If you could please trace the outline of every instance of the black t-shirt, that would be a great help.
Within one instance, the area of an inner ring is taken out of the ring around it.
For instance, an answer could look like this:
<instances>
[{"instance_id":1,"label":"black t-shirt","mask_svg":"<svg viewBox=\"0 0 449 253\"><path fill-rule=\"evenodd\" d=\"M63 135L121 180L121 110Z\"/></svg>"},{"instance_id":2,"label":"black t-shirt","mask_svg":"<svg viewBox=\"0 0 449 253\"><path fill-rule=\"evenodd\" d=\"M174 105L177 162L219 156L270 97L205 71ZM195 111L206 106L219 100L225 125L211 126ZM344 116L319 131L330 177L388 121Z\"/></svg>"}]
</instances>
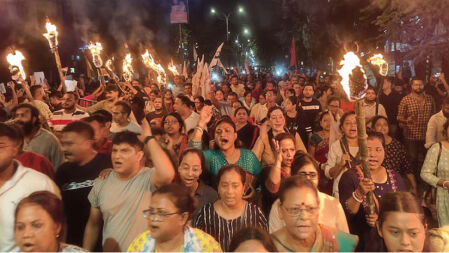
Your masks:
<instances>
[{"instance_id":1,"label":"black t-shirt","mask_svg":"<svg viewBox=\"0 0 449 253\"><path fill-rule=\"evenodd\" d=\"M151 112L149 112L146 116L147 121L150 123L151 121L152 120L156 118L160 118L162 119L165 115L163 111L159 113L158 113L155 111Z\"/></svg>"},{"instance_id":2,"label":"black t-shirt","mask_svg":"<svg viewBox=\"0 0 449 253\"><path fill-rule=\"evenodd\" d=\"M305 102L303 99L300 101L301 105L299 112L301 117L300 121L301 120L304 124L305 128L308 133L313 131L315 127L315 123L318 116L321 111L322 111L321 104L317 99L311 99L313 100L309 102Z\"/></svg>"},{"instance_id":3,"label":"black t-shirt","mask_svg":"<svg viewBox=\"0 0 449 253\"><path fill-rule=\"evenodd\" d=\"M83 237L86 224L88 220L91 206L88 200L88 195L93 185L95 180L103 169L112 168L111 157L108 155L98 153L92 160L83 166L80 166L74 163L63 163L58 169L55 176L55 181L61 190L68 227L67 236L67 243L82 246ZM97 244L101 247L101 239L99 239Z\"/></svg>"},{"instance_id":4,"label":"black t-shirt","mask_svg":"<svg viewBox=\"0 0 449 253\"><path fill-rule=\"evenodd\" d=\"M379 103L382 104L385 109L388 119L389 123L392 124L396 124L397 122L398 107L400 103L400 102L404 95L402 95L396 92L397 91L393 91L388 95L387 95L383 92L380 93L379 98Z\"/></svg>"}]
</instances>

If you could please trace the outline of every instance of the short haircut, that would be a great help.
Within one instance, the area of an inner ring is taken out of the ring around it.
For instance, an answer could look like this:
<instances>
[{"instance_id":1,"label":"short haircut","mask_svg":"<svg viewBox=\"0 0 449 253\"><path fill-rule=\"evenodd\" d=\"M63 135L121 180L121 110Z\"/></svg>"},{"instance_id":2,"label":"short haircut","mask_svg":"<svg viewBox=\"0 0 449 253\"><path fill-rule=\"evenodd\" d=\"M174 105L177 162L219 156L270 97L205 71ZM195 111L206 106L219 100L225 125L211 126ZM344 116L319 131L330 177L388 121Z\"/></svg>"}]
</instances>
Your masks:
<instances>
[{"instance_id":1,"label":"short haircut","mask_svg":"<svg viewBox=\"0 0 449 253\"><path fill-rule=\"evenodd\" d=\"M93 114L93 115L83 119L83 121L90 123L94 121L98 122L100 125L104 126L109 122L106 117L100 114Z\"/></svg>"},{"instance_id":2,"label":"short haircut","mask_svg":"<svg viewBox=\"0 0 449 253\"><path fill-rule=\"evenodd\" d=\"M196 96L195 99L197 99L202 103L206 102L205 101L204 97L200 96Z\"/></svg>"},{"instance_id":3,"label":"short haircut","mask_svg":"<svg viewBox=\"0 0 449 253\"><path fill-rule=\"evenodd\" d=\"M327 101L327 105L328 105L332 102L334 101L338 101L339 105L340 103L340 99L339 98L335 96L330 96L332 97L329 97Z\"/></svg>"},{"instance_id":4,"label":"short haircut","mask_svg":"<svg viewBox=\"0 0 449 253\"><path fill-rule=\"evenodd\" d=\"M26 103L23 103L16 106L12 109L11 113L13 116L14 117L18 109L29 109L31 114L31 117L35 117L36 119L35 126L41 126L40 115L39 110L34 106L30 104Z\"/></svg>"},{"instance_id":5,"label":"short haircut","mask_svg":"<svg viewBox=\"0 0 449 253\"><path fill-rule=\"evenodd\" d=\"M189 107L193 104L192 103L191 100L186 96L181 94L176 97L177 98L185 105Z\"/></svg>"},{"instance_id":6,"label":"short haircut","mask_svg":"<svg viewBox=\"0 0 449 253\"><path fill-rule=\"evenodd\" d=\"M185 83L184 82L183 87L188 86L192 87L192 83Z\"/></svg>"},{"instance_id":7,"label":"short haircut","mask_svg":"<svg viewBox=\"0 0 449 253\"><path fill-rule=\"evenodd\" d=\"M229 252L233 252L243 243L250 240L255 240L262 244L265 249L268 252L276 252L278 251L272 239L268 233L268 232L260 228L260 227L249 226L243 228L235 234L234 235L231 241L229 248Z\"/></svg>"},{"instance_id":8,"label":"short haircut","mask_svg":"<svg viewBox=\"0 0 449 253\"><path fill-rule=\"evenodd\" d=\"M40 85L34 85L30 87L30 92L33 97L35 96L38 89L42 88L42 86Z\"/></svg>"},{"instance_id":9,"label":"short haircut","mask_svg":"<svg viewBox=\"0 0 449 253\"><path fill-rule=\"evenodd\" d=\"M118 86L114 84L110 84L106 86L105 91L107 92L116 91L114 92L119 92L120 90Z\"/></svg>"},{"instance_id":10,"label":"short haircut","mask_svg":"<svg viewBox=\"0 0 449 253\"><path fill-rule=\"evenodd\" d=\"M288 178L284 179L280 186L278 194L281 204L285 200L286 196L286 193L290 190L294 188L308 188L313 191L314 194L316 198L317 203L319 203L319 198L317 189L312 182L312 181L302 176L296 175L295 175Z\"/></svg>"},{"instance_id":11,"label":"short haircut","mask_svg":"<svg viewBox=\"0 0 449 253\"><path fill-rule=\"evenodd\" d=\"M112 122L112 115L109 111L102 109L96 111L91 115L98 115L96 114L103 116L107 121L108 122Z\"/></svg>"},{"instance_id":12,"label":"short haircut","mask_svg":"<svg viewBox=\"0 0 449 253\"><path fill-rule=\"evenodd\" d=\"M190 147L184 150L179 157L179 163L181 163L184 158L187 154L196 154L200 159L201 163L201 167L202 171L203 171L207 169L206 165L206 161L202 150L196 148ZM179 168L180 167L177 167L177 171Z\"/></svg>"},{"instance_id":13,"label":"short haircut","mask_svg":"<svg viewBox=\"0 0 449 253\"><path fill-rule=\"evenodd\" d=\"M247 108L243 106L241 106L237 108L234 112L234 118L240 110L244 110L247 114L249 117L249 112Z\"/></svg>"},{"instance_id":14,"label":"short haircut","mask_svg":"<svg viewBox=\"0 0 449 253\"><path fill-rule=\"evenodd\" d=\"M414 81L422 81L423 83L423 79L418 77L414 77L410 80L410 84L413 84Z\"/></svg>"},{"instance_id":15,"label":"short haircut","mask_svg":"<svg viewBox=\"0 0 449 253\"><path fill-rule=\"evenodd\" d=\"M186 129L186 127L184 121L183 122L182 118L179 113L175 112L173 112L163 116L162 121L162 126L161 124L162 129L164 129L165 123L166 118L169 116L174 117L178 122L180 126L179 132L182 133L184 133Z\"/></svg>"},{"instance_id":16,"label":"short haircut","mask_svg":"<svg viewBox=\"0 0 449 253\"><path fill-rule=\"evenodd\" d=\"M384 148L385 146L385 139L383 135L384 134L378 133L380 132L371 131L367 133L367 140L371 140L378 139L381 143Z\"/></svg>"},{"instance_id":17,"label":"short haircut","mask_svg":"<svg viewBox=\"0 0 449 253\"><path fill-rule=\"evenodd\" d=\"M228 93L228 97L231 96L235 96L237 99L238 97L237 93L231 91L231 92Z\"/></svg>"},{"instance_id":18,"label":"short haircut","mask_svg":"<svg viewBox=\"0 0 449 253\"><path fill-rule=\"evenodd\" d=\"M113 105L116 106L121 106L123 111L129 116L131 112L131 106L126 102L122 101L118 101Z\"/></svg>"},{"instance_id":19,"label":"short haircut","mask_svg":"<svg viewBox=\"0 0 449 253\"><path fill-rule=\"evenodd\" d=\"M77 93L72 91L71 91L64 93L64 96L66 94L70 94L74 96L74 97L77 102L79 99L79 97Z\"/></svg>"},{"instance_id":20,"label":"short haircut","mask_svg":"<svg viewBox=\"0 0 449 253\"><path fill-rule=\"evenodd\" d=\"M271 114L276 110L280 110L282 113L285 119L286 119L286 115L285 110L281 107L276 105L276 106L271 107L268 111L267 116L267 118L270 118Z\"/></svg>"},{"instance_id":21,"label":"short haircut","mask_svg":"<svg viewBox=\"0 0 449 253\"><path fill-rule=\"evenodd\" d=\"M32 193L27 197L23 198L18 204L15 210L15 221L17 218L17 214L19 213L20 209L27 205L37 205L46 211L55 223L63 226L65 222L64 207L62 200L60 199L54 194L48 191L37 191Z\"/></svg>"},{"instance_id":22,"label":"short haircut","mask_svg":"<svg viewBox=\"0 0 449 253\"><path fill-rule=\"evenodd\" d=\"M62 132L65 133L71 132L76 133L83 136L87 139L90 140L94 140L95 136L95 134L94 130L87 122L81 121L75 121L70 123L63 128Z\"/></svg>"},{"instance_id":23,"label":"short haircut","mask_svg":"<svg viewBox=\"0 0 449 253\"><path fill-rule=\"evenodd\" d=\"M143 150L144 144L138 139L138 135L135 133L128 131L124 131L122 132L116 133L112 141L113 145L127 144L136 148L139 150Z\"/></svg>"},{"instance_id":24,"label":"short haircut","mask_svg":"<svg viewBox=\"0 0 449 253\"><path fill-rule=\"evenodd\" d=\"M384 119L387 123L388 125L388 120L385 116L379 115L376 116L372 119L371 124L371 125L374 130L375 125L380 119Z\"/></svg>"},{"instance_id":25,"label":"short haircut","mask_svg":"<svg viewBox=\"0 0 449 253\"><path fill-rule=\"evenodd\" d=\"M279 142L280 145L280 142L286 139L288 139L292 140L295 145L295 141L296 141L294 136L289 133L284 133L286 132L278 134L275 138L275 140Z\"/></svg>"},{"instance_id":26,"label":"short haircut","mask_svg":"<svg viewBox=\"0 0 449 253\"><path fill-rule=\"evenodd\" d=\"M19 126L15 124L12 124L0 123L0 137L6 137L13 142L15 142L17 146L18 145L22 146L24 141L24 136L23 132Z\"/></svg>"},{"instance_id":27,"label":"short haircut","mask_svg":"<svg viewBox=\"0 0 449 253\"><path fill-rule=\"evenodd\" d=\"M53 97L60 98L62 97L62 93L61 92L56 90L56 91L54 90L52 91L51 92L49 96L51 98Z\"/></svg>"},{"instance_id":28,"label":"short haircut","mask_svg":"<svg viewBox=\"0 0 449 253\"><path fill-rule=\"evenodd\" d=\"M305 83L303 87L303 89L306 89L304 88L308 86L312 87L312 88L315 93L315 87L313 83Z\"/></svg>"}]
</instances>

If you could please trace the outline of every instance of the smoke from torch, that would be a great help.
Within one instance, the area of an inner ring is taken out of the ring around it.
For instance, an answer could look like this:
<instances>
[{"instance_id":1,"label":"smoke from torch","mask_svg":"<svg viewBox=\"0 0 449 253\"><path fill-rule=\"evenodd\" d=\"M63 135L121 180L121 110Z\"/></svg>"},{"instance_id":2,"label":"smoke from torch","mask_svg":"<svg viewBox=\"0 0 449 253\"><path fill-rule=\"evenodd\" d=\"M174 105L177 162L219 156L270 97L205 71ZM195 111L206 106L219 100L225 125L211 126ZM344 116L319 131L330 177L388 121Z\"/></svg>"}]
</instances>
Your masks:
<instances>
[{"instance_id":1,"label":"smoke from torch","mask_svg":"<svg viewBox=\"0 0 449 253\"><path fill-rule=\"evenodd\" d=\"M88 46L89 49L92 55L92 59L95 66L95 67L100 68L103 64L103 62L100 55L103 48L102 47L101 43L97 42L95 44L91 42Z\"/></svg>"},{"instance_id":2,"label":"smoke from torch","mask_svg":"<svg viewBox=\"0 0 449 253\"><path fill-rule=\"evenodd\" d=\"M23 54L19 51L18 50L14 50L14 52L7 55L7 60L10 65L9 68L12 75L12 79L16 81L21 77L24 81L26 78L26 74L22 65L22 61L26 59L25 58Z\"/></svg>"},{"instance_id":3,"label":"smoke from torch","mask_svg":"<svg viewBox=\"0 0 449 253\"><path fill-rule=\"evenodd\" d=\"M122 67L123 73L122 75L125 81L130 82L132 81L133 75L134 69L133 71L132 62L132 58L130 53L128 53L123 61L123 65Z\"/></svg>"},{"instance_id":4,"label":"smoke from torch","mask_svg":"<svg viewBox=\"0 0 449 253\"><path fill-rule=\"evenodd\" d=\"M388 64L384 59L382 54L375 54L375 55L368 59L369 62L370 60L370 63L379 67L379 74L383 76L386 76L388 72Z\"/></svg>"}]
</instances>

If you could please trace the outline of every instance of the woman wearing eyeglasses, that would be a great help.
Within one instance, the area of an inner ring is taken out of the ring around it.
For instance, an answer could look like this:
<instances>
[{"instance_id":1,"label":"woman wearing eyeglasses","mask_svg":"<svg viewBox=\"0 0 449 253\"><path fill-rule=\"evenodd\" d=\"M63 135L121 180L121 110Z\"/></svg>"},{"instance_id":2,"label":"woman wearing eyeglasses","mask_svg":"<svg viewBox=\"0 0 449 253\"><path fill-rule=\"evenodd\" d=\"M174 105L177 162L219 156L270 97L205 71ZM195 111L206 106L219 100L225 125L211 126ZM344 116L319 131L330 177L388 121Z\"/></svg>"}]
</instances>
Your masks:
<instances>
[{"instance_id":1,"label":"woman wearing eyeglasses","mask_svg":"<svg viewBox=\"0 0 449 253\"><path fill-rule=\"evenodd\" d=\"M331 227L326 226L319 223L319 216L320 201L317 188L311 181L301 176L292 176L284 181L281 185L279 192L280 203L279 208L280 217L284 220L285 226L281 229L271 234L273 240L278 251L291 252L323 252L327 251L340 252L350 252L354 250L358 240L357 236L352 235Z\"/></svg>"},{"instance_id":2,"label":"woman wearing eyeglasses","mask_svg":"<svg viewBox=\"0 0 449 253\"><path fill-rule=\"evenodd\" d=\"M344 211L338 199L324 193L318 191L318 195L320 203L318 212L319 214L319 223L349 233L348 225ZM300 151L295 154L292 164L291 162L291 175L299 175L307 178L318 188L319 174L315 160L308 154ZM280 217L279 209L280 201L279 199L273 203L269 217L269 231L274 232L284 227L285 225L284 221Z\"/></svg>"},{"instance_id":3,"label":"woman wearing eyeglasses","mask_svg":"<svg viewBox=\"0 0 449 253\"><path fill-rule=\"evenodd\" d=\"M136 237L128 248L127 252L222 252L220 246L212 236L200 230L187 225L195 208L195 201L187 188L178 184L169 184L161 187L154 192L151 198L149 209L143 211L143 215L148 221L148 230Z\"/></svg>"},{"instance_id":4,"label":"woman wearing eyeglasses","mask_svg":"<svg viewBox=\"0 0 449 253\"><path fill-rule=\"evenodd\" d=\"M162 127L165 132L164 138L163 136L162 141L166 148L175 155L176 159L180 156L183 151L188 145L188 138L185 132L185 127L184 122L179 114L175 112L173 112L163 117L162 122Z\"/></svg>"}]
</instances>

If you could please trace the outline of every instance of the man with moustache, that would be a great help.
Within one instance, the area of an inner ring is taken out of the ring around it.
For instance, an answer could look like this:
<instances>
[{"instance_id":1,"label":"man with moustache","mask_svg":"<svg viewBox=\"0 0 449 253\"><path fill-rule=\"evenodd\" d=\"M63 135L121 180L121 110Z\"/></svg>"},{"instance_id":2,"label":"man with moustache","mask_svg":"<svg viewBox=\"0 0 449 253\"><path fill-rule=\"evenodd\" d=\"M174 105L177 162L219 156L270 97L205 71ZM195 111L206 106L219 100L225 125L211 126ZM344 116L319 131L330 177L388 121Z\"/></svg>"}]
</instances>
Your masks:
<instances>
[{"instance_id":1,"label":"man with moustache","mask_svg":"<svg viewBox=\"0 0 449 253\"><path fill-rule=\"evenodd\" d=\"M74 92L68 92L63 95L62 102L62 107L63 109L53 112L49 120L49 125L55 133L61 132L65 126L74 121L83 119L89 116L86 112L76 108L76 104L78 104L79 96Z\"/></svg>"},{"instance_id":2,"label":"man with moustache","mask_svg":"<svg viewBox=\"0 0 449 253\"><path fill-rule=\"evenodd\" d=\"M420 178L421 164L417 161L421 155L424 159L426 152L424 145L426 134L426 130L427 124L435 111L435 104L433 99L431 96L424 93L424 81L418 78L413 78L411 81L411 93L402 99L399 105L397 119L401 128L402 126L405 140L405 145L407 152L408 158L415 172L415 177Z\"/></svg>"},{"instance_id":3,"label":"man with moustache","mask_svg":"<svg viewBox=\"0 0 449 253\"><path fill-rule=\"evenodd\" d=\"M88 195L93 185L95 180L103 169L112 168L111 160L109 155L97 153L94 148L95 136L94 129L87 123L83 121L76 121L67 125L62 131L61 143L66 160L58 169L55 178L56 183L60 187L63 199L65 212L67 220L67 243L78 245L82 245L84 230L86 224L89 217L90 209L90 204L88 200ZM101 244L98 244L95 250L101 250Z\"/></svg>"},{"instance_id":4,"label":"man with moustache","mask_svg":"<svg viewBox=\"0 0 449 253\"><path fill-rule=\"evenodd\" d=\"M42 155L48 159L56 169L61 163L62 165L64 159L60 144L57 138L49 131L41 127L41 124L37 108L30 104L21 104L12 109L13 118L22 129L24 133L24 145L23 149L26 151L31 151Z\"/></svg>"},{"instance_id":5,"label":"man with moustache","mask_svg":"<svg viewBox=\"0 0 449 253\"><path fill-rule=\"evenodd\" d=\"M433 144L447 139L448 138L443 135L444 129L444 125L449 118L449 97L447 97L443 100L442 109L442 110L431 117L427 125L426 138L425 146L428 150Z\"/></svg>"}]
</instances>

